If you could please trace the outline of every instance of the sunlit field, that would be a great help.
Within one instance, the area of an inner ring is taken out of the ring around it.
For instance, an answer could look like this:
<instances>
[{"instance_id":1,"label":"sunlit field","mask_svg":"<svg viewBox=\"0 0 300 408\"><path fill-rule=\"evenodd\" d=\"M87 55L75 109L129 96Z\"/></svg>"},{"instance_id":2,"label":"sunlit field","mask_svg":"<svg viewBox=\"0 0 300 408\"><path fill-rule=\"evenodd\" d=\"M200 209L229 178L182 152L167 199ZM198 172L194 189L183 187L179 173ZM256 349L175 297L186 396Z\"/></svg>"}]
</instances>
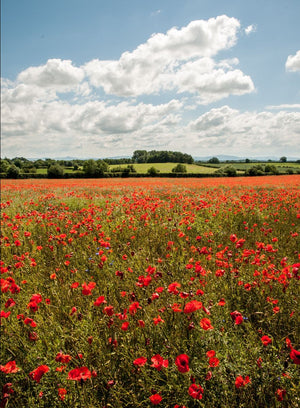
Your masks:
<instances>
[{"instance_id":1,"label":"sunlit field","mask_svg":"<svg viewBox=\"0 0 300 408\"><path fill-rule=\"evenodd\" d=\"M300 249L300 175L250 178L174 179L1 180L1 346L0 373L2 393L1 407L72 407L92 408L151 407L156 405L169 408L220 407L300 407L300 330L299 307Z\"/></svg>"}]
</instances>

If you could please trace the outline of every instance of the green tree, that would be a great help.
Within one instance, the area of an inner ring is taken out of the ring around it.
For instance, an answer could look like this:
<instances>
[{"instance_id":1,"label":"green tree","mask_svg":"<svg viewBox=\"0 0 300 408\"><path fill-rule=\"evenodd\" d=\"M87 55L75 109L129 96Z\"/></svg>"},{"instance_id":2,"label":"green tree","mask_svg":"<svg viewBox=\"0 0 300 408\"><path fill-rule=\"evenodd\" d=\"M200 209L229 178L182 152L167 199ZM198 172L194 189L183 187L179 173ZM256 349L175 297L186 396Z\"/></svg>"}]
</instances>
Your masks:
<instances>
[{"instance_id":1,"label":"green tree","mask_svg":"<svg viewBox=\"0 0 300 408\"><path fill-rule=\"evenodd\" d=\"M157 169L153 166L151 167L147 170L147 173L151 176L156 176L159 172L159 170Z\"/></svg>"},{"instance_id":2,"label":"green tree","mask_svg":"<svg viewBox=\"0 0 300 408\"><path fill-rule=\"evenodd\" d=\"M20 168L13 164L8 168L7 175L7 177L10 178L15 179L19 177L20 173Z\"/></svg>"},{"instance_id":3,"label":"green tree","mask_svg":"<svg viewBox=\"0 0 300 408\"><path fill-rule=\"evenodd\" d=\"M2 173L6 174L10 166L9 162L8 161L4 159L0 159L0 173Z\"/></svg>"},{"instance_id":4,"label":"green tree","mask_svg":"<svg viewBox=\"0 0 300 408\"><path fill-rule=\"evenodd\" d=\"M50 166L47 170L47 174L49 178L60 178L64 176L64 168L60 165L57 163L51 165Z\"/></svg>"},{"instance_id":5,"label":"green tree","mask_svg":"<svg viewBox=\"0 0 300 408\"><path fill-rule=\"evenodd\" d=\"M282 156L279 161L283 163L286 163L287 161L287 157L286 156Z\"/></svg>"},{"instance_id":6,"label":"green tree","mask_svg":"<svg viewBox=\"0 0 300 408\"><path fill-rule=\"evenodd\" d=\"M148 154L146 150L136 150L135 152L134 150L133 156L132 158L133 162L138 163L146 163L148 159Z\"/></svg>"},{"instance_id":7,"label":"green tree","mask_svg":"<svg viewBox=\"0 0 300 408\"><path fill-rule=\"evenodd\" d=\"M180 163L176 165L172 170L173 173L187 173L187 169L185 165Z\"/></svg>"},{"instance_id":8,"label":"green tree","mask_svg":"<svg viewBox=\"0 0 300 408\"><path fill-rule=\"evenodd\" d=\"M91 177L96 175L97 171L97 164L95 160L91 159L84 161L83 168L83 172L84 172L86 176Z\"/></svg>"},{"instance_id":9,"label":"green tree","mask_svg":"<svg viewBox=\"0 0 300 408\"><path fill-rule=\"evenodd\" d=\"M101 160L100 159L96 161L92 159L90 159L83 162L83 171L87 177L100 177L104 175L104 173L108 171L108 165L105 161Z\"/></svg>"},{"instance_id":10,"label":"green tree","mask_svg":"<svg viewBox=\"0 0 300 408\"><path fill-rule=\"evenodd\" d=\"M219 164L220 162L218 158L217 157L213 157L209 159L208 162L208 163L215 164Z\"/></svg>"},{"instance_id":11,"label":"green tree","mask_svg":"<svg viewBox=\"0 0 300 408\"><path fill-rule=\"evenodd\" d=\"M279 174L278 168L274 165L267 164L265 167L264 171L266 172L264 173L272 174L277 175L275 174Z\"/></svg>"}]
</instances>

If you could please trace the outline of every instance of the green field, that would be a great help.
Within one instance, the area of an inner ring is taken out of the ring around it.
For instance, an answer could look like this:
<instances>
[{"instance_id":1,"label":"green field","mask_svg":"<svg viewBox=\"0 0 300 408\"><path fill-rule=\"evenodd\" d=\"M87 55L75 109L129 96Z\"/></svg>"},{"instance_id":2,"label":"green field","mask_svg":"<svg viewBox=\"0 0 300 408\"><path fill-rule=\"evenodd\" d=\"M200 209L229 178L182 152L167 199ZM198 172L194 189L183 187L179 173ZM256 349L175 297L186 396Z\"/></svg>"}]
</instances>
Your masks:
<instances>
[{"instance_id":1,"label":"green field","mask_svg":"<svg viewBox=\"0 0 300 408\"><path fill-rule=\"evenodd\" d=\"M262 162L253 162L249 163L239 162L222 162L218 164L203 163L199 164L185 164L188 173L193 174L212 174L222 168L229 166L235 168L238 175L243 175L245 171L255 166L261 166L263 169L267 166L275 166L278 170L280 174L285 174L289 172L300 173L300 163L293 162L291 163ZM159 171L159 173L172 173L172 169L179 163L140 163L132 164L137 174L147 174L148 169L153 167ZM128 164L124 164L120 165L109 165L109 172L114 172L121 171L127 168ZM78 171L74 171L72 167L64 167L64 172L70 174L79 172ZM37 168L37 174L43 175L47 174L47 168Z\"/></svg>"},{"instance_id":2,"label":"green field","mask_svg":"<svg viewBox=\"0 0 300 408\"><path fill-rule=\"evenodd\" d=\"M289 170L293 170L295 173L300 170L300 163L294 162L289 163L267 162L253 162L249 163L241 162L236 162L226 163L222 162L218 164L212 164L208 163L203 166L203 167L208 168L212 168L216 170L225 166L229 165L235 168L236 170L245 171L249 169L254 166L262 166L263 168L268 165L274 166L278 169L280 173L285 173Z\"/></svg>"},{"instance_id":3,"label":"green field","mask_svg":"<svg viewBox=\"0 0 300 408\"><path fill-rule=\"evenodd\" d=\"M173 168L178 164L176 163L140 163L138 164L134 164L134 167L137 173L142 174L146 174L149 168L154 167L162 173L171 173ZM214 173L216 169L203 166L201 166L193 164L184 164L186 167L188 173L197 173L201 174L210 173L208 174ZM111 165L109 170L113 170L115 168L121 168L123 169L127 167L126 163L125 165Z\"/></svg>"}]
</instances>

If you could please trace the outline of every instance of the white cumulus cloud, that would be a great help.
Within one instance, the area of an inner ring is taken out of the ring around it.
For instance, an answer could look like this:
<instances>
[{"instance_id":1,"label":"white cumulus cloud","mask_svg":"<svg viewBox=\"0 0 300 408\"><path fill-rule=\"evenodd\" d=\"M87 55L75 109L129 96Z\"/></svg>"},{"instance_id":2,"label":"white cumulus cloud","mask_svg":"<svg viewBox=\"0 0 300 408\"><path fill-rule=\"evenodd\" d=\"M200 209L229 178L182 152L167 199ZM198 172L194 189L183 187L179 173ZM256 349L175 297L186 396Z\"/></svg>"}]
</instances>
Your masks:
<instances>
[{"instance_id":1,"label":"white cumulus cloud","mask_svg":"<svg viewBox=\"0 0 300 408\"><path fill-rule=\"evenodd\" d=\"M237 154L242 151L244 156L248 152L259 155L263 154L267 155L276 153L280 155L280 152L289 150L292 155L299 154L299 150L295 150L295 146L300 146L300 112L290 112L282 111L275 113L265 111L259 112L241 112L228 106L224 106L220 108L215 108L200 116L195 120L190 122L187 128L196 143L196 141L207 150L212 143L214 148L221 153L225 151L232 154Z\"/></svg>"},{"instance_id":2,"label":"white cumulus cloud","mask_svg":"<svg viewBox=\"0 0 300 408\"><path fill-rule=\"evenodd\" d=\"M289 55L288 57L285 65L288 72L289 71L296 72L296 71L300 72L300 50L298 51L297 51L295 55Z\"/></svg>"},{"instance_id":3,"label":"white cumulus cloud","mask_svg":"<svg viewBox=\"0 0 300 408\"><path fill-rule=\"evenodd\" d=\"M138 46L134 51L123 53L119 60L102 61L97 59L87 63L84 67L86 73L94 87L102 87L106 93L122 96L133 97L145 94L155 94L165 90L174 90L179 93L184 92L197 92L203 96L203 101L207 103L220 99L231 94L242 94L254 91L254 86L251 78L239 70L233 70L231 64L227 65L227 71L221 71L217 64L212 58L220 51L230 48L236 43L240 24L239 20L225 16L204 20L197 20L180 29L175 27L169 30L166 34L160 33L152 35L147 42ZM214 86L216 80L218 86Z\"/></svg>"}]
</instances>

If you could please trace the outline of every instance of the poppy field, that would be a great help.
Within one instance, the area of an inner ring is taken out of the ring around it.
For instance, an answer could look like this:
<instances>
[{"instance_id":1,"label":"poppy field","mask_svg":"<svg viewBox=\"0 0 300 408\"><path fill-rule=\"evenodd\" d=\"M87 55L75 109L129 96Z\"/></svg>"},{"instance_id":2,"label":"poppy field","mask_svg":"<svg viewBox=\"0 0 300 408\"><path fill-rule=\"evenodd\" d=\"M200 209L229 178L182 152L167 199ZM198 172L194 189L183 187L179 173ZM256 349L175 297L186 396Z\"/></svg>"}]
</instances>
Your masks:
<instances>
[{"instance_id":1,"label":"poppy field","mask_svg":"<svg viewBox=\"0 0 300 408\"><path fill-rule=\"evenodd\" d=\"M300 252L300 175L288 175L251 178L176 179L1 180L1 352L0 357L1 407L73 407L92 408L151 407L156 406L172 408L215 407L300 407L300 329L299 306Z\"/></svg>"}]
</instances>

